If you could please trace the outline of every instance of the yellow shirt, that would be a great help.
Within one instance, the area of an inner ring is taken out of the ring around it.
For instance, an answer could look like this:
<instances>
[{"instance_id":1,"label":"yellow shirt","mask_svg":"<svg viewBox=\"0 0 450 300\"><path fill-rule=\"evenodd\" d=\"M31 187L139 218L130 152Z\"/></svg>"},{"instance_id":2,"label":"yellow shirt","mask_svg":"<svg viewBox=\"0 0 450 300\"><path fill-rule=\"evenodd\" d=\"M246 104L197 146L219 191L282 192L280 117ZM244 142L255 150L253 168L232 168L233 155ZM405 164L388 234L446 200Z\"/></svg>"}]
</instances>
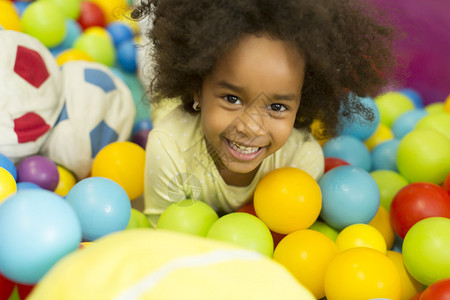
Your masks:
<instances>
[{"instance_id":1,"label":"yellow shirt","mask_svg":"<svg viewBox=\"0 0 450 300\"><path fill-rule=\"evenodd\" d=\"M304 137L310 133L294 129L284 146L265 159L262 163L251 183L247 186L232 186L225 183L212 159L208 153L200 121L200 114L194 115L186 112L179 106L166 115L156 125L149 134L146 151L145 186L144 198L145 208L144 212L147 216L152 226L156 227L159 216L170 204L186 199L195 199L200 200L208 204L220 214L232 212L251 201L255 188L262 177L272 170L283 167L294 167L304 170L317 180L323 174L324 164L324 158L322 148L312 136L305 141Z\"/></svg>"}]
</instances>

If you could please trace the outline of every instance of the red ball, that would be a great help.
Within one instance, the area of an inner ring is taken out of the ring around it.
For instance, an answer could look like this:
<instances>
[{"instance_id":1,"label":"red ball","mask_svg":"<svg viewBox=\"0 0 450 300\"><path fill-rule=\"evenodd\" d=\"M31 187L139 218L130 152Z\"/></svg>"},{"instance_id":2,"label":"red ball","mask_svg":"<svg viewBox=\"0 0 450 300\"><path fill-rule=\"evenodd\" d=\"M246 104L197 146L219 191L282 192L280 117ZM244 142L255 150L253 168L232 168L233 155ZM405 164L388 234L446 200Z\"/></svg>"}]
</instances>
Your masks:
<instances>
[{"instance_id":1,"label":"red ball","mask_svg":"<svg viewBox=\"0 0 450 300\"><path fill-rule=\"evenodd\" d=\"M7 278L5 277L0 273L0 300L6 300L10 298L10 296L14 289L15 285L15 283Z\"/></svg>"},{"instance_id":2,"label":"red ball","mask_svg":"<svg viewBox=\"0 0 450 300\"><path fill-rule=\"evenodd\" d=\"M21 284L17 284L18 288L18 292L20 297L20 299L26 299L31 292L35 286L36 285L29 285Z\"/></svg>"},{"instance_id":3,"label":"red ball","mask_svg":"<svg viewBox=\"0 0 450 300\"><path fill-rule=\"evenodd\" d=\"M97 26L104 27L106 23L104 14L101 8L96 4L92 2L86 1L82 1L81 4L80 14L78 19L77 22L79 23L83 30L93 26Z\"/></svg>"},{"instance_id":4,"label":"red ball","mask_svg":"<svg viewBox=\"0 0 450 300\"><path fill-rule=\"evenodd\" d=\"M450 300L450 278L446 278L438 281L428 286L422 294L420 300Z\"/></svg>"},{"instance_id":5,"label":"red ball","mask_svg":"<svg viewBox=\"0 0 450 300\"><path fill-rule=\"evenodd\" d=\"M333 168L345 165L349 165L351 164L339 158L331 157L327 157L325 158L325 162L324 173L325 173Z\"/></svg>"},{"instance_id":6,"label":"red ball","mask_svg":"<svg viewBox=\"0 0 450 300\"><path fill-rule=\"evenodd\" d=\"M390 219L393 230L402 238L404 238L409 229L420 220L431 217L443 217L450 218L450 197L442 187L432 183L418 182L420 183L413 183L406 186L397 193L392 201L390 209Z\"/></svg>"},{"instance_id":7,"label":"red ball","mask_svg":"<svg viewBox=\"0 0 450 300\"><path fill-rule=\"evenodd\" d=\"M446 177L443 183L443 187L447 192L450 196L450 172L449 172Z\"/></svg>"}]
</instances>

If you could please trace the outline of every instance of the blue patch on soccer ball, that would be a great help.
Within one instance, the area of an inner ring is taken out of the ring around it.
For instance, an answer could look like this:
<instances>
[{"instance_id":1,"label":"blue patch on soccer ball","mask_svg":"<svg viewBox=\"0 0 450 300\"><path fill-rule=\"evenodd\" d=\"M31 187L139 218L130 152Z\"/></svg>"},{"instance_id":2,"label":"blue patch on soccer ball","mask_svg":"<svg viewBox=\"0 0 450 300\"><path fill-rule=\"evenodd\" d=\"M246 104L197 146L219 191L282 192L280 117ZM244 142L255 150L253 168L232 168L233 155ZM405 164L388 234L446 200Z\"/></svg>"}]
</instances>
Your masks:
<instances>
[{"instance_id":1,"label":"blue patch on soccer ball","mask_svg":"<svg viewBox=\"0 0 450 300\"><path fill-rule=\"evenodd\" d=\"M102 120L96 127L92 129L90 133L91 145L91 155L93 159L103 147L109 144L118 140L118 135L115 130L110 127L106 122Z\"/></svg>"},{"instance_id":2,"label":"blue patch on soccer ball","mask_svg":"<svg viewBox=\"0 0 450 300\"><path fill-rule=\"evenodd\" d=\"M92 84L97 86L104 90L105 94L116 89L116 86L113 80L108 74L103 71L96 69L91 69L87 68L84 73L85 81Z\"/></svg>"}]
</instances>

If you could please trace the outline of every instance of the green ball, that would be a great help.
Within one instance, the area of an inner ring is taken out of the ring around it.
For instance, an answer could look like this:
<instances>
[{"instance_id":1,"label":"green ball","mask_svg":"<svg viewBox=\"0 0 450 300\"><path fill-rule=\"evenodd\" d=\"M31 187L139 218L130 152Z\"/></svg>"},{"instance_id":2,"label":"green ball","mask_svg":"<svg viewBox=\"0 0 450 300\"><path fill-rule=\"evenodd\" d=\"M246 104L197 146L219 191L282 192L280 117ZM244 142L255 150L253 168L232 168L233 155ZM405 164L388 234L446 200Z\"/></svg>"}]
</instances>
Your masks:
<instances>
[{"instance_id":1,"label":"green ball","mask_svg":"<svg viewBox=\"0 0 450 300\"><path fill-rule=\"evenodd\" d=\"M149 228L152 226L147 218L143 213L136 209L132 208L131 210L131 214L129 222L126 228L126 230L130 229L141 228Z\"/></svg>"},{"instance_id":2,"label":"green ball","mask_svg":"<svg viewBox=\"0 0 450 300\"><path fill-rule=\"evenodd\" d=\"M404 113L415 108L413 103L407 96L402 93L398 92L388 92L374 98L376 104L379 110L380 114L380 122L386 126L390 127L397 118Z\"/></svg>"},{"instance_id":3,"label":"green ball","mask_svg":"<svg viewBox=\"0 0 450 300\"><path fill-rule=\"evenodd\" d=\"M450 140L446 136L435 130L429 129L416 129L403 137L399 144L397 152L397 167L400 174L410 182L418 182L422 181L434 183L439 185L443 182L446 176L450 171Z\"/></svg>"},{"instance_id":4,"label":"green ball","mask_svg":"<svg viewBox=\"0 0 450 300\"><path fill-rule=\"evenodd\" d=\"M374 179L379 189L380 193L380 205L388 211L390 211L391 202L398 191L410 183L404 177L396 172L391 170L377 170L369 173Z\"/></svg>"},{"instance_id":5,"label":"green ball","mask_svg":"<svg viewBox=\"0 0 450 300\"><path fill-rule=\"evenodd\" d=\"M309 228L310 229L320 232L326 235L331 239L334 241L336 241L339 231L334 228L330 226L326 223L321 221L317 221L313 223Z\"/></svg>"},{"instance_id":6,"label":"green ball","mask_svg":"<svg viewBox=\"0 0 450 300\"><path fill-rule=\"evenodd\" d=\"M429 104L424 108L428 114L430 114L439 113L444 111L444 103L442 102L437 102Z\"/></svg>"},{"instance_id":7,"label":"green ball","mask_svg":"<svg viewBox=\"0 0 450 300\"><path fill-rule=\"evenodd\" d=\"M114 45L111 39L107 39L102 37L97 34L89 33L83 33L75 40L73 48L83 51L91 57L95 61L103 64L109 67L113 66L116 60L116 53Z\"/></svg>"},{"instance_id":8,"label":"green ball","mask_svg":"<svg viewBox=\"0 0 450 300\"><path fill-rule=\"evenodd\" d=\"M157 229L167 229L194 235L202 236L206 236L211 226L219 219L217 213L207 204L201 201L188 199L171 204L161 215L157 223Z\"/></svg>"},{"instance_id":9,"label":"green ball","mask_svg":"<svg viewBox=\"0 0 450 300\"><path fill-rule=\"evenodd\" d=\"M77 20L80 14L81 10L81 1L79 0L38 0L41 1L48 1L54 4L62 11L63 11L65 16L70 18L74 20Z\"/></svg>"},{"instance_id":10,"label":"green ball","mask_svg":"<svg viewBox=\"0 0 450 300\"><path fill-rule=\"evenodd\" d=\"M427 115L420 120L416 125L415 128L418 129L422 128L429 129L433 129L441 133L446 136L449 140L450 138L450 114L447 113L443 111Z\"/></svg>"},{"instance_id":11,"label":"green ball","mask_svg":"<svg viewBox=\"0 0 450 300\"><path fill-rule=\"evenodd\" d=\"M232 243L248 249L256 251L267 256L272 257L274 248L273 239L269 229L260 219L248 213L238 212L234 212L223 216L212 225L207 235L208 238L219 240Z\"/></svg>"},{"instance_id":12,"label":"green ball","mask_svg":"<svg viewBox=\"0 0 450 300\"><path fill-rule=\"evenodd\" d=\"M402 253L405 266L411 276L424 285L428 286L441 279L450 278L450 219L442 217L431 217L422 220L413 225L407 233L404 239L402 249Z\"/></svg>"},{"instance_id":13,"label":"green ball","mask_svg":"<svg viewBox=\"0 0 450 300\"><path fill-rule=\"evenodd\" d=\"M37 1L31 3L24 12L21 18L21 24L24 32L40 40L46 47L50 48L56 46L62 42L66 34L65 14L54 4L48 1Z\"/></svg>"}]
</instances>

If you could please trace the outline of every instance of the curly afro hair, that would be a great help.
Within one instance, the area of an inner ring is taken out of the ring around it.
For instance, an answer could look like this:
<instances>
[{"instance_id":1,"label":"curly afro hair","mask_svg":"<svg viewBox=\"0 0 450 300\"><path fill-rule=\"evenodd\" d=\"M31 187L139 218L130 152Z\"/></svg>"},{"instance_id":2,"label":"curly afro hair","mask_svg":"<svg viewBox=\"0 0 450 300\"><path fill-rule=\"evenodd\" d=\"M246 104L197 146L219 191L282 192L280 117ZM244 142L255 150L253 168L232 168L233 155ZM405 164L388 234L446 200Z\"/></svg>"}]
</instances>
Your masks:
<instances>
[{"instance_id":1,"label":"curly afro hair","mask_svg":"<svg viewBox=\"0 0 450 300\"><path fill-rule=\"evenodd\" d=\"M388 81L395 64L391 49L394 32L393 27L383 24L380 20L381 15L374 16L375 10L363 3L350 0L153 0L143 0L132 11L131 17L137 20L149 17L151 23L146 33L150 40L152 47L150 53L153 64L153 77L149 88L152 102L157 103L166 98L181 98L186 110L192 112L193 94L201 88L203 79L213 70L218 59L245 35L256 35L267 34L274 38L294 43L306 62L305 79L302 91L302 99L294 127L308 129L315 118L322 122L322 136L332 137L338 134L341 116L351 119L354 114L359 114L368 120L372 120L374 116L373 112L360 103L355 95L362 97L375 96Z\"/></svg>"}]
</instances>

